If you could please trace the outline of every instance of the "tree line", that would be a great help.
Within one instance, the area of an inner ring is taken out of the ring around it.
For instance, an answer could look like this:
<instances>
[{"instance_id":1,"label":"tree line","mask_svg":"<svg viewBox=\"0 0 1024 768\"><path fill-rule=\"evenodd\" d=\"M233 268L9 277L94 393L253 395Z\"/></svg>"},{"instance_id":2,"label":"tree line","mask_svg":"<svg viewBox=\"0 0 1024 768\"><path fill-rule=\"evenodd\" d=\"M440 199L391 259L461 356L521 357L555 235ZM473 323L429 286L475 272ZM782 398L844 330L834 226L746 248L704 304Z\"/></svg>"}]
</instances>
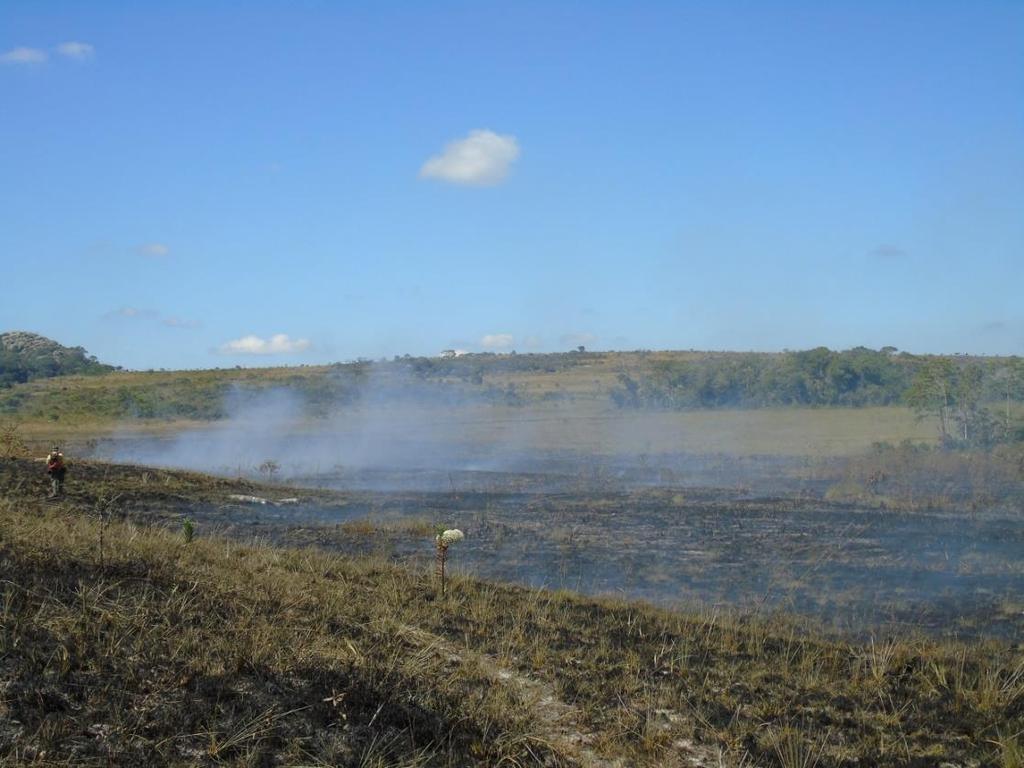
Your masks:
<instances>
[{"instance_id":1,"label":"tree line","mask_svg":"<svg viewBox=\"0 0 1024 768\"><path fill-rule=\"evenodd\" d=\"M657 360L644 372L622 371L610 395L614 404L621 408L656 408L675 409L732 407L747 408L777 406L877 406L904 404L914 408L922 418L934 418L943 443L987 444L1014 436L1014 403L1024 402L1024 360L1015 357L987 360L979 358L922 356L899 353L892 346L876 350L862 347L839 352L822 347L778 354L738 353L712 354L697 360Z\"/></svg>"}]
</instances>

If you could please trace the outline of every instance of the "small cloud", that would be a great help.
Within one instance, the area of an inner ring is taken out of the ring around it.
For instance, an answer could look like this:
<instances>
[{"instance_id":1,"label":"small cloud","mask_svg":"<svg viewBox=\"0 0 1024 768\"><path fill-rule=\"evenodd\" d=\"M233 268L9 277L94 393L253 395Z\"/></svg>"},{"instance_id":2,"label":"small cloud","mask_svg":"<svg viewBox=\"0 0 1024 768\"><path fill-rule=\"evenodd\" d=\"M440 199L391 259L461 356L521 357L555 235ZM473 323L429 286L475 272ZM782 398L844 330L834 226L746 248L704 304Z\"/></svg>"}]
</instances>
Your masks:
<instances>
[{"instance_id":1,"label":"small cloud","mask_svg":"<svg viewBox=\"0 0 1024 768\"><path fill-rule=\"evenodd\" d=\"M982 325L980 329L983 332L999 332L1007 330L1007 323L1000 321L992 321Z\"/></svg>"},{"instance_id":2,"label":"small cloud","mask_svg":"<svg viewBox=\"0 0 1024 768\"><path fill-rule=\"evenodd\" d=\"M895 246L883 244L870 251L868 255L872 258L889 261L898 261L903 260L909 257L909 252L901 248Z\"/></svg>"},{"instance_id":3,"label":"small cloud","mask_svg":"<svg viewBox=\"0 0 1024 768\"><path fill-rule=\"evenodd\" d=\"M312 346L310 341L306 339L292 339L286 334L276 334L266 339L254 335L250 335L224 343L218 350L223 354L241 354L264 355L287 354L305 351Z\"/></svg>"},{"instance_id":4,"label":"small cloud","mask_svg":"<svg viewBox=\"0 0 1024 768\"><path fill-rule=\"evenodd\" d=\"M576 347L591 344L598 339L592 333L570 333L562 335L559 339L560 343L564 346L569 346Z\"/></svg>"},{"instance_id":5,"label":"small cloud","mask_svg":"<svg viewBox=\"0 0 1024 768\"><path fill-rule=\"evenodd\" d=\"M153 322L159 321L163 325L168 327L186 329L202 327L199 322L174 316L164 316L156 310L125 305L115 310L109 311L100 317L105 320L123 320Z\"/></svg>"},{"instance_id":6,"label":"small cloud","mask_svg":"<svg viewBox=\"0 0 1024 768\"><path fill-rule=\"evenodd\" d=\"M90 44L82 42L73 41L69 41L60 44L55 48L60 55L77 60L86 60L92 58L95 51L94 47Z\"/></svg>"},{"instance_id":7,"label":"small cloud","mask_svg":"<svg viewBox=\"0 0 1024 768\"><path fill-rule=\"evenodd\" d=\"M466 138L448 143L441 154L429 158L420 169L419 176L463 185L488 186L500 183L507 175L511 163L515 161L520 152L516 137L509 135L500 135L488 130L472 130Z\"/></svg>"},{"instance_id":8,"label":"small cloud","mask_svg":"<svg viewBox=\"0 0 1024 768\"><path fill-rule=\"evenodd\" d=\"M187 329L193 329L201 327L201 323L198 321L181 318L174 316L169 316L162 320L163 325L174 328Z\"/></svg>"},{"instance_id":9,"label":"small cloud","mask_svg":"<svg viewBox=\"0 0 1024 768\"><path fill-rule=\"evenodd\" d=\"M484 349L493 350L502 350L511 348L514 343L514 337L510 334L489 334L482 337L480 344Z\"/></svg>"},{"instance_id":10,"label":"small cloud","mask_svg":"<svg viewBox=\"0 0 1024 768\"><path fill-rule=\"evenodd\" d=\"M48 56L45 51L28 47L17 47L0 55L0 62L7 64L37 64L45 62Z\"/></svg>"},{"instance_id":11,"label":"small cloud","mask_svg":"<svg viewBox=\"0 0 1024 768\"><path fill-rule=\"evenodd\" d=\"M140 254L153 257L163 257L170 254L170 249L167 245L159 243L148 243L140 246L138 250Z\"/></svg>"},{"instance_id":12,"label":"small cloud","mask_svg":"<svg viewBox=\"0 0 1024 768\"><path fill-rule=\"evenodd\" d=\"M153 310L139 308L131 306L123 306L117 309L107 312L101 317L104 319L117 319L121 318L130 319L151 319L157 317L158 313Z\"/></svg>"}]
</instances>

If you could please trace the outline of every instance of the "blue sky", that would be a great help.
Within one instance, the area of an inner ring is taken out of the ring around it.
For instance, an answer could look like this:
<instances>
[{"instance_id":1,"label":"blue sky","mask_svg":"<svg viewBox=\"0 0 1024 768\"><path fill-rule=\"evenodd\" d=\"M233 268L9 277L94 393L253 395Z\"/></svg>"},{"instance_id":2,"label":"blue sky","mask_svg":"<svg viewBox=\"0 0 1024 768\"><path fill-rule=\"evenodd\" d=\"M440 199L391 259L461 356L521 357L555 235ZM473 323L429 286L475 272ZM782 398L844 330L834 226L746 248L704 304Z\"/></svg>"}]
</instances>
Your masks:
<instances>
[{"instance_id":1,"label":"blue sky","mask_svg":"<svg viewBox=\"0 0 1024 768\"><path fill-rule=\"evenodd\" d=\"M778 349L891 345L914 352L1024 353L1024 2L674 3L138 3L1 1L0 15L0 329L34 330L129 367L199 367L296 363L436 352L448 348L532 351L647 348Z\"/></svg>"}]
</instances>

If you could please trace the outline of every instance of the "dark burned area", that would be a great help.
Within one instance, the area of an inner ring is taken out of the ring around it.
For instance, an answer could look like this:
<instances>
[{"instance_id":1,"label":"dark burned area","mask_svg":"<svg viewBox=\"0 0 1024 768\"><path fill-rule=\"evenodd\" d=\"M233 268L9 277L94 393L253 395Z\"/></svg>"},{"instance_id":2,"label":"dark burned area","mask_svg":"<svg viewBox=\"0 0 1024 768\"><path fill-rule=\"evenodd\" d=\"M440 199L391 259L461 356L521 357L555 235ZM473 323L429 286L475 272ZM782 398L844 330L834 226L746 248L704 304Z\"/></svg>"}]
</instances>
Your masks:
<instances>
[{"instance_id":1,"label":"dark burned area","mask_svg":"<svg viewBox=\"0 0 1024 768\"><path fill-rule=\"evenodd\" d=\"M73 465L64 504L85 515L104 508L117 517L178 530L186 518L194 522L198 536L217 534L290 546L314 546L346 554L375 555L426 569L433 558L432 536L436 524L462 528L468 538L451 556L454 570L491 580L647 601L658 605L745 614L793 613L810 617L823 628L858 640L885 633L923 633L936 637L1014 639L1024 630L1024 519L1009 512L906 511L870 509L825 500L806 482L798 490L778 479L770 496L756 496L746 487L689 487L646 484L644 473L528 473L355 470L292 480L289 486L160 469L79 460ZM0 494L10 498L46 494L40 463L13 459L0 464ZM298 503L261 505L230 498L248 494L270 500L296 496Z\"/></svg>"}]
</instances>

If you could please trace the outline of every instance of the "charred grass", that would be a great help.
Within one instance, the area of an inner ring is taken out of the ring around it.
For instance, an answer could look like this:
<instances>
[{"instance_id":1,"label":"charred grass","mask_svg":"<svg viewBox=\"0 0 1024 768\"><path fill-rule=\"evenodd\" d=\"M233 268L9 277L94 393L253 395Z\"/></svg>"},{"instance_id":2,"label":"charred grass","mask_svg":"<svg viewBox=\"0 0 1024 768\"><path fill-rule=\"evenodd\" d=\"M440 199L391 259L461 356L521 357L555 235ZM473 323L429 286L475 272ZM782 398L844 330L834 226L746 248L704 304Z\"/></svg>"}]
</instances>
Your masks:
<instances>
[{"instance_id":1,"label":"charred grass","mask_svg":"<svg viewBox=\"0 0 1024 768\"><path fill-rule=\"evenodd\" d=\"M287 549L203 535L188 544L178 530L148 527L116 513L119 502L114 484L98 495L45 505L10 484L0 497L0 758L12 765L677 765L848 766L1016 765L1024 724L1024 652L1019 645L990 641L967 644L898 636L853 643L819 632L811 622L661 610L651 606L455 577L448 598L438 598L428 572L369 557L346 557L311 549ZM149 490L189 498L223 493L218 480L173 473Z\"/></svg>"},{"instance_id":2,"label":"charred grass","mask_svg":"<svg viewBox=\"0 0 1024 768\"><path fill-rule=\"evenodd\" d=\"M101 552L100 521L59 509L17 505L2 512L0 678L2 689L0 755L14 764L232 764L452 765L540 759L551 751L533 737L531 714L510 688L492 688L473 659L457 659L428 644L410 642L400 630L402 597L422 579L385 566L302 552L240 546L223 540L185 542L179 537L117 521L105 527Z\"/></svg>"}]
</instances>

